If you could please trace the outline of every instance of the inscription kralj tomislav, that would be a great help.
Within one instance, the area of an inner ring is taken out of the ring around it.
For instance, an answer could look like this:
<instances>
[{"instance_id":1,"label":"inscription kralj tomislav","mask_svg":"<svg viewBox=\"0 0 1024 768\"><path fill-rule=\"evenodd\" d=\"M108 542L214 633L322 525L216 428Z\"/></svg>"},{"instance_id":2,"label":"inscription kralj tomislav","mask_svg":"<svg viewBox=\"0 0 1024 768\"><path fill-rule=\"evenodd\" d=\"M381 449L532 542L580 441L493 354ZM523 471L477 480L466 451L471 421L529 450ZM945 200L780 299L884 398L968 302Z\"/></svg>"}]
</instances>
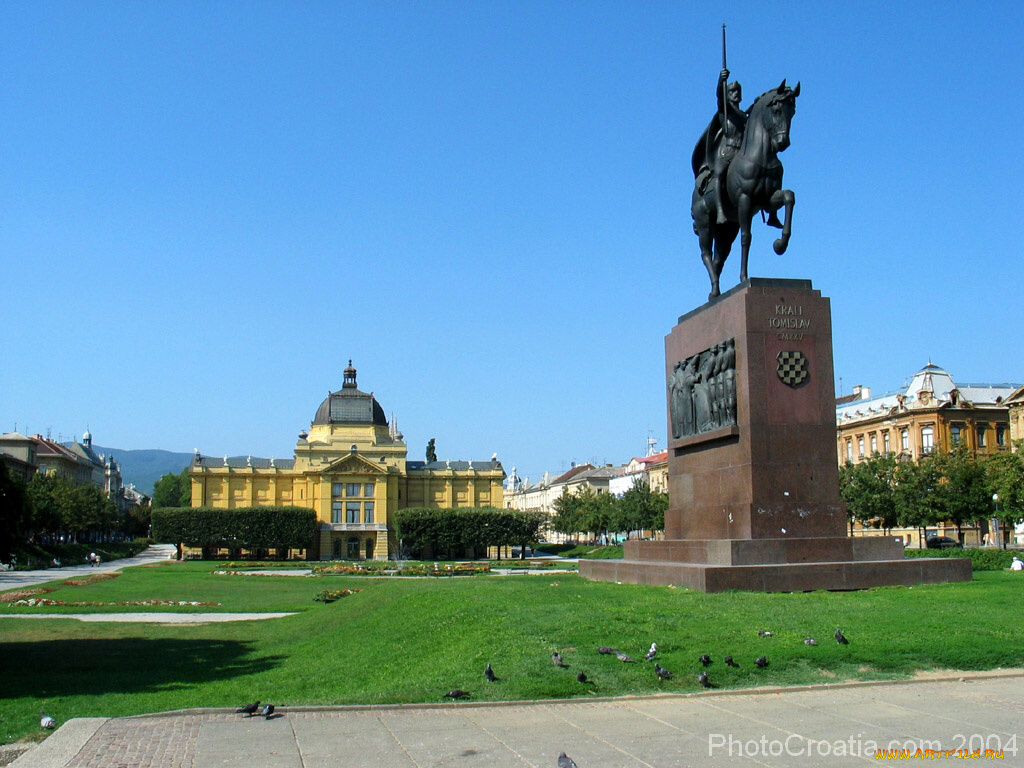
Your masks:
<instances>
[{"instance_id":1,"label":"inscription kralj tomislav","mask_svg":"<svg viewBox=\"0 0 1024 768\"><path fill-rule=\"evenodd\" d=\"M672 430L675 439L697 435L736 424L737 403L736 390L735 339L731 338L675 364L669 378L669 405Z\"/></svg>"},{"instance_id":2,"label":"inscription kralj tomislav","mask_svg":"<svg viewBox=\"0 0 1024 768\"><path fill-rule=\"evenodd\" d=\"M698 141L691 158L695 181L691 204L694 231L698 236L702 258L711 280L710 300L720 295L719 278L737 234L741 235L740 283L746 280L752 218L757 211L767 215L767 224L783 231L773 245L776 254L782 255L788 247L795 199L793 192L782 188L783 167L777 156L790 145L789 131L801 85L789 89L784 78L779 86L764 93L746 110L741 109L742 90L738 82L728 83L729 71L726 66L725 29L723 24L722 39L722 67L716 89L718 109ZM778 220L777 211L784 206L785 220Z\"/></svg>"}]
</instances>

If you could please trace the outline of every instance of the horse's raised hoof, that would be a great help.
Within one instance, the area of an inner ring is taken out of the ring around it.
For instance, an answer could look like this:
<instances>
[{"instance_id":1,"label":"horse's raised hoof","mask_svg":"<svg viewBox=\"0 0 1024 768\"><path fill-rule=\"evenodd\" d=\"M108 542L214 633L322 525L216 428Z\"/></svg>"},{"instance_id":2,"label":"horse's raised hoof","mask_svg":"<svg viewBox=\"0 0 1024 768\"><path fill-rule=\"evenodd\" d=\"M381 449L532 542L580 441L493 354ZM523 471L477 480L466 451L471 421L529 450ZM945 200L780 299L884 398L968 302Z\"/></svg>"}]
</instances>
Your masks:
<instances>
[{"instance_id":1,"label":"horse's raised hoof","mask_svg":"<svg viewBox=\"0 0 1024 768\"><path fill-rule=\"evenodd\" d=\"M782 255L786 252L788 245L788 238L778 238L773 243L773 249L777 255Z\"/></svg>"}]
</instances>

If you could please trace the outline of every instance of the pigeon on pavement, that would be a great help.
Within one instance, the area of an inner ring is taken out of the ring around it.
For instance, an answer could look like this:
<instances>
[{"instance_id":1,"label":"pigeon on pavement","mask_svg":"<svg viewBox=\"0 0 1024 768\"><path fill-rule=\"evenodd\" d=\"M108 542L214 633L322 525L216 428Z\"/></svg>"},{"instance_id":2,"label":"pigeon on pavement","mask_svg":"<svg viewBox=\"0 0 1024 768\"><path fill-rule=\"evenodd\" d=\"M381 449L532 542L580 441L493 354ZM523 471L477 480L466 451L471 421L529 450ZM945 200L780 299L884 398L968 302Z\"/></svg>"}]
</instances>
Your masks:
<instances>
[{"instance_id":1,"label":"pigeon on pavement","mask_svg":"<svg viewBox=\"0 0 1024 768\"><path fill-rule=\"evenodd\" d=\"M578 768L577 764L563 751L559 755L557 762L557 768Z\"/></svg>"},{"instance_id":2,"label":"pigeon on pavement","mask_svg":"<svg viewBox=\"0 0 1024 768\"><path fill-rule=\"evenodd\" d=\"M494 682L498 680L494 673L490 663L488 662L485 668L484 674L486 679L490 682Z\"/></svg>"},{"instance_id":3,"label":"pigeon on pavement","mask_svg":"<svg viewBox=\"0 0 1024 768\"><path fill-rule=\"evenodd\" d=\"M261 713L265 719L270 719L273 715L275 711L275 706L272 704L267 704L262 708Z\"/></svg>"},{"instance_id":4,"label":"pigeon on pavement","mask_svg":"<svg viewBox=\"0 0 1024 768\"><path fill-rule=\"evenodd\" d=\"M762 668L767 667L769 662L765 656L759 656L754 662L757 667Z\"/></svg>"},{"instance_id":5,"label":"pigeon on pavement","mask_svg":"<svg viewBox=\"0 0 1024 768\"><path fill-rule=\"evenodd\" d=\"M568 665L564 663L564 662L560 654L557 651L552 653L552 662L555 666L562 667L567 667Z\"/></svg>"},{"instance_id":6,"label":"pigeon on pavement","mask_svg":"<svg viewBox=\"0 0 1024 768\"><path fill-rule=\"evenodd\" d=\"M42 711L40 711L40 726L45 729L54 729L56 726L56 720Z\"/></svg>"},{"instance_id":7,"label":"pigeon on pavement","mask_svg":"<svg viewBox=\"0 0 1024 768\"><path fill-rule=\"evenodd\" d=\"M838 644L849 644L848 640L842 632L838 627L835 632L834 636Z\"/></svg>"},{"instance_id":8,"label":"pigeon on pavement","mask_svg":"<svg viewBox=\"0 0 1024 768\"><path fill-rule=\"evenodd\" d=\"M236 713L244 713L250 717L254 715L259 711L260 705L260 701L257 699L254 703L246 705L240 708L236 709Z\"/></svg>"}]
</instances>

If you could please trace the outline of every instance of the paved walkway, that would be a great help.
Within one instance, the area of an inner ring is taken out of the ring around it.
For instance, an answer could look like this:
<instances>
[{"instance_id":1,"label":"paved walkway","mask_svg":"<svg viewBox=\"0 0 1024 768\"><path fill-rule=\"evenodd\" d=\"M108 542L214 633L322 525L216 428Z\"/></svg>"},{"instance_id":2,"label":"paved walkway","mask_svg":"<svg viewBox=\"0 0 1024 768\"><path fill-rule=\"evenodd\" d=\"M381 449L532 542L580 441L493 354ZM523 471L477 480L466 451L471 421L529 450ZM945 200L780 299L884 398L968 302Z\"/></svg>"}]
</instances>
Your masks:
<instances>
[{"instance_id":1,"label":"paved walkway","mask_svg":"<svg viewBox=\"0 0 1024 768\"><path fill-rule=\"evenodd\" d=\"M149 564L169 559L176 553L175 546L162 544L151 546L135 557L102 562L97 567L84 564L39 570L21 571L0 571L0 591L36 585L46 582L84 576L88 574L116 572L126 567Z\"/></svg>"},{"instance_id":2,"label":"paved walkway","mask_svg":"<svg viewBox=\"0 0 1024 768\"><path fill-rule=\"evenodd\" d=\"M875 756L875 749L931 750L920 757L942 758L936 750L981 749L1003 749L1002 757L988 756L992 765L1024 767L1024 677L1019 670L924 682L865 684L752 692L712 692L694 695L497 705L467 703L387 707L317 708L279 708L280 715L266 721L220 710L200 710L116 719L78 719L67 722L39 747L15 760L14 768L358 768L444 768L554 768L562 750L582 768L670 768L694 766L863 766L888 762Z\"/></svg>"}]
</instances>

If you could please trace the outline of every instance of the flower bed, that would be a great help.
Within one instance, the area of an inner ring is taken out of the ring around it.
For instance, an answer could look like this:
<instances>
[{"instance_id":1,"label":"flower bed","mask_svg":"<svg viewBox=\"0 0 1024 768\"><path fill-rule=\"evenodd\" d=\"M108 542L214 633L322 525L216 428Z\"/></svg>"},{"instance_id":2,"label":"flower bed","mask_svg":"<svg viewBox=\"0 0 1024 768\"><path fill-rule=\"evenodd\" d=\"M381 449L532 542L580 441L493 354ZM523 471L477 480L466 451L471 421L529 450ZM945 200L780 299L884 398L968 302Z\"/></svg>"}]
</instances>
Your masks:
<instances>
[{"instance_id":1,"label":"flower bed","mask_svg":"<svg viewBox=\"0 0 1024 768\"><path fill-rule=\"evenodd\" d=\"M340 564L320 566L314 566L314 574L335 574L365 576L385 575L390 576L408 576L413 577L467 575L490 572L491 568L490 564L484 563L467 563L451 564L421 563L409 564L399 567L394 564Z\"/></svg>"},{"instance_id":2,"label":"flower bed","mask_svg":"<svg viewBox=\"0 0 1024 768\"><path fill-rule=\"evenodd\" d=\"M54 591L54 588L32 588L28 589L16 590L0 594L0 602L14 602Z\"/></svg>"},{"instance_id":3,"label":"flower bed","mask_svg":"<svg viewBox=\"0 0 1024 768\"><path fill-rule=\"evenodd\" d=\"M360 589L347 588L338 590L324 590L316 595L313 599L316 601L325 603L325 604L337 601L339 599L361 591Z\"/></svg>"},{"instance_id":4,"label":"flower bed","mask_svg":"<svg viewBox=\"0 0 1024 768\"><path fill-rule=\"evenodd\" d=\"M112 573L104 573L94 574L79 578L71 579L62 583L63 586L86 586L100 582L116 578L120 575L117 571Z\"/></svg>"}]
</instances>

